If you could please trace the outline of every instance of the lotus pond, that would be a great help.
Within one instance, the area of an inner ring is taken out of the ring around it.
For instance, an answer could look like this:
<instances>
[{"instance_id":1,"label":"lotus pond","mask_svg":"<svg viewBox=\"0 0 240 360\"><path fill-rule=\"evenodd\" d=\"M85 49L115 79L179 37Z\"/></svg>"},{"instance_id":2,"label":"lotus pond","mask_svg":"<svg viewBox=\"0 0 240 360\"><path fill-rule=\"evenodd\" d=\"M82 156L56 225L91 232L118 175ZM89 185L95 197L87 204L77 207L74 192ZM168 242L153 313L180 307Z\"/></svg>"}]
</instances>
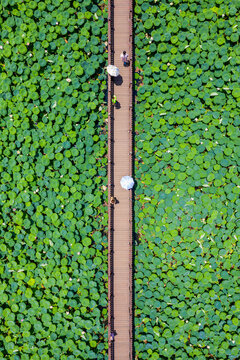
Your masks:
<instances>
[{"instance_id":1,"label":"lotus pond","mask_svg":"<svg viewBox=\"0 0 240 360\"><path fill-rule=\"evenodd\" d=\"M135 250L135 347L137 359L172 359L176 360L193 359L199 360L212 359L240 359L239 317L240 313L240 276L239 265L240 231L239 224L240 216L239 205L240 181L239 177L240 139L240 89L239 2L219 0L197 1L152 1L136 0L135 13L136 77L137 94L136 99L136 177L137 183L135 207L135 228L137 235Z\"/></svg>"},{"instance_id":2,"label":"lotus pond","mask_svg":"<svg viewBox=\"0 0 240 360\"><path fill-rule=\"evenodd\" d=\"M107 359L107 210L106 206L107 164L106 105L105 101L106 77L102 71L107 61L107 11L105 1L27 1L3 0L1 5L0 76L0 123L1 131L0 168L1 172L0 195L1 218L0 223L0 360L55 359L68 360L81 359ZM240 314L239 253L239 170L240 118L239 114L240 92L239 2L222 0L161 2L136 0L135 12L136 52L136 178L137 182L135 208L136 217L135 298L135 350L137 359L198 359L240 359L239 318Z\"/></svg>"},{"instance_id":3,"label":"lotus pond","mask_svg":"<svg viewBox=\"0 0 240 360\"><path fill-rule=\"evenodd\" d=\"M60 0L28 1L3 0L1 5L0 76L0 123L1 131L0 168L1 172L0 189L1 224L0 231L0 359L28 360L69 359L106 359L107 339L107 240L106 229L107 225L106 190L107 178L106 167L107 163L106 106L104 95L106 88L106 77L103 69L107 59L106 44L107 36L106 7L104 2L85 0L80 2Z\"/></svg>"}]
</instances>

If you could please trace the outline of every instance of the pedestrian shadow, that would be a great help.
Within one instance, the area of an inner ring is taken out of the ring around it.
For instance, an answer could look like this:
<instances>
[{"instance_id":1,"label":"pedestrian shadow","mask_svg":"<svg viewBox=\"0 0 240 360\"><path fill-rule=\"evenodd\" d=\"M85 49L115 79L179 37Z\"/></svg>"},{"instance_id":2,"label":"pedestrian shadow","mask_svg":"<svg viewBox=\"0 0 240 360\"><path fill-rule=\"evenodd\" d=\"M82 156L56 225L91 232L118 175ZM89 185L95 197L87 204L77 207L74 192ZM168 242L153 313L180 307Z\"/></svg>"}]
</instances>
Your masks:
<instances>
[{"instance_id":1,"label":"pedestrian shadow","mask_svg":"<svg viewBox=\"0 0 240 360\"><path fill-rule=\"evenodd\" d=\"M121 108L121 104L117 101L116 100L115 107L116 109L120 109Z\"/></svg>"},{"instance_id":2,"label":"pedestrian shadow","mask_svg":"<svg viewBox=\"0 0 240 360\"><path fill-rule=\"evenodd\" d=\"M123 79L121 75L117 75L119 76L112 78L115 80L113 80L115 85L119 86L122 85L123 81Z\"/></svg>"}]
</instances>

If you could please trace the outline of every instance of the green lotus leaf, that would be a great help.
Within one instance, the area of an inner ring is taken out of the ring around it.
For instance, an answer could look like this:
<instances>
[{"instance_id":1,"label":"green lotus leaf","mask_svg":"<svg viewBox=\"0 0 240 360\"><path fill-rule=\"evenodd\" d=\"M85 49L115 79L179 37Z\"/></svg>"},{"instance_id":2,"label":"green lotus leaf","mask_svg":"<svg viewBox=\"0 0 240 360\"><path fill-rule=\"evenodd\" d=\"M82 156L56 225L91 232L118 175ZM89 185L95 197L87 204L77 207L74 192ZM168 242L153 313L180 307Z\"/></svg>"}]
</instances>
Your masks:
<instances>
[{"instance_id":1,"label":"green lotus leaf","mask_svg":"<svg viewBox=\"0 0 240 360\"><path fill-rule=\"evenodd\" d=\"M232 92L232 94L235 98L239 98L240 96L240 88L234 88Z\"/></svg>"}]
</instances>

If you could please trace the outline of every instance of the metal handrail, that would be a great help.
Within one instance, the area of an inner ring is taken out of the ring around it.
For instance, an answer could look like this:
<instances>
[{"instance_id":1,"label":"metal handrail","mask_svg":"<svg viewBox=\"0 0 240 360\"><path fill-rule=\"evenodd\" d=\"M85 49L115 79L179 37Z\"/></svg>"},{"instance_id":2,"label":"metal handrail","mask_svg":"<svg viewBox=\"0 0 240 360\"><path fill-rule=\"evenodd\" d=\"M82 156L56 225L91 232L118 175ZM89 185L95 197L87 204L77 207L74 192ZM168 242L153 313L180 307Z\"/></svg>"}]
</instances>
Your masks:
<instances>
[{"instance_id":1,"label":"metal handrail","mask_svg":"<svg viewBox=\"0 0 240 360\"><path fill-rule=\"evenodd\" d=\"M133 131L132 133L133 125L133 70L134 66L133 61L133 0L130 1L129 16L129 41L130 73L130 77L129 82L130 80L131 98L129 110L129 144L129 172L130 176L133 176ZM133 261L133 243L132 245L133 239L133 190L130 191L129 206L130 221L129 224L130 229L129 250L129 277L130 281L129 288L129 305L130 303L129 314L130 325L129 334L130 341L129 356L130 360L134 359L133 358L133 285L133 267L132 269Z\"/></svg>"},{"instance_id":2,"label":"metal handrail","mask_svg":"<svg viewBox=\"0 0 240 360\"><path fill-rule=\"evenodd\" d=\"M109 359L114 360L114 344L111 338L111 334L114 330L113 307L113 215L113 211L112 207L110 203L110 199L112 195L113 188L112 184L113 174L113 165L112 167L113 159L112 153L113 139L113 133L112 129L113 113L112 100L113 90L113 86L112 79L108 73L108 205L108 247L108 286L108 329ZM108 23L108 64L114 64L113 51L113 10L113 0L108 0L108 10L109 14Z\"/></svg>"}]
</instances>

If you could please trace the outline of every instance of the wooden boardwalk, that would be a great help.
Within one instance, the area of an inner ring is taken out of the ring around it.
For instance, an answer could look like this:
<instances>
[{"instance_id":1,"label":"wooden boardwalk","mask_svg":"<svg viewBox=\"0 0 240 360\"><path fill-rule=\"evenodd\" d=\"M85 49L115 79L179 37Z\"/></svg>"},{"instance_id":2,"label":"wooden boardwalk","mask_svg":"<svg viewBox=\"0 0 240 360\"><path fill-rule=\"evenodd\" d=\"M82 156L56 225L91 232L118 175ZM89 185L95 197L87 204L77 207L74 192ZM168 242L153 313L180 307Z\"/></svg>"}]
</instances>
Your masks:
<instances>
[{"instance_id":1,"label":"wooden boardwalk","mask_svg":"<svg viewBox=\"0 0 240 360\"><path fill-rule=\"evenodd\" d=\"M132 190L128 191L121 188L120 183L122 176L128 175L132 176L132 102L133 98L132 83L132 16L133 12L131 0L109 0L109 30L108 34L109 64L114 64L120 69L120 76L116 79L108 77L108 119L109 135L108 139L109 145L109 164L108 168L109 206L109 292L109 360L132 360L133 356L132 331L132 212ZM129 54L130 66L124 67L120 58L120 55L124 49ZM118 204L110 205L110 196L114 196L118 199ZM111 99L114 94L117 98L117 105L113 107ZM115 332L114 339L110 336Z\"/></svg>"}]
</instances>

